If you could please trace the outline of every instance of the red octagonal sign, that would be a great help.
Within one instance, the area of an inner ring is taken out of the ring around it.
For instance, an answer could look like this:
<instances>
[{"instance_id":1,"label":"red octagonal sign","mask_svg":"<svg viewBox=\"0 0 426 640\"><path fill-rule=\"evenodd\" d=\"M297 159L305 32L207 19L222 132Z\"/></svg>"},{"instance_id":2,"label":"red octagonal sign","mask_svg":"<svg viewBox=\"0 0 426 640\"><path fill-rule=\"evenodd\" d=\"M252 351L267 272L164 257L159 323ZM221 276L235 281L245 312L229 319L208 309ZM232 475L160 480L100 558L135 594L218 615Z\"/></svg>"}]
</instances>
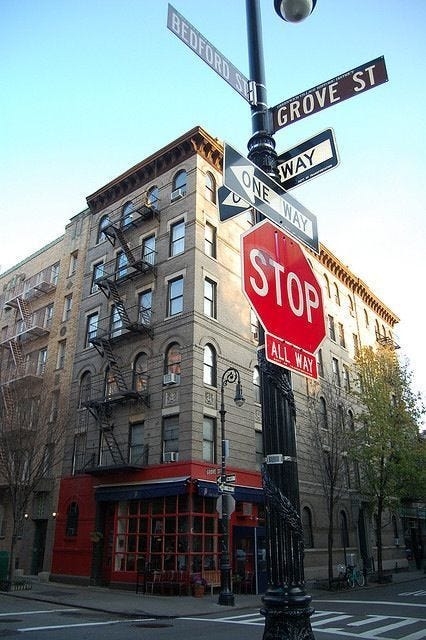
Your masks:
<instances>
[{"instance_id":1,"label":"red octagonal sign","mask_svg":"<svg viewBox=\"0 0 426 640\"><path fill-rule=\"evenodd\" d=\"M255 311L266 332L266 354L268 359L316 378L316 362L313 355L326 335L322 295L321 288L300 245L267 219L242 235L242 252L243 290Z\"/></svg>"}]
</instances>

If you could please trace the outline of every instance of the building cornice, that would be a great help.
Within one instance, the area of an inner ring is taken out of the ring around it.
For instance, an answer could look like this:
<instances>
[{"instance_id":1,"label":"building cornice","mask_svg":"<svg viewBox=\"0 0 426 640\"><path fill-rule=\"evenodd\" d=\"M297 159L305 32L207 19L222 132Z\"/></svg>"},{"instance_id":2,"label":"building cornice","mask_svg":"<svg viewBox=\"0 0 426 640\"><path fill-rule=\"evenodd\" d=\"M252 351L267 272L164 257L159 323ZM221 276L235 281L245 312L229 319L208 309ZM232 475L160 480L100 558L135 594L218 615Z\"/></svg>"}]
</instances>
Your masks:
<instances>
[{"instance_id":1,"label":"building cornice","mask_svg":"<svg viewBox=\"0 0 426 640\"><path fill-rule=\"evenodd\" d=\"M400 321L399 317L377 297L363 281L353 273L328 249L320 242L320 252L319 256L311 252L327 270L331 273L351 291L355 294L383 320L392 327Z\"/></svg>"},{"instance_id":2,"label":"building cornice","mask_svg":"<svg viewBox=\"0 0 426 640\"><path fill-rule=\"evenodd\" d=\"M156 177L173 168L179 163L184 161L195 154L201 155L215 170L222 171L222 163L223 147L219 140L212 138L202 127L197 126L116 178L87 198L87 203L92 213L96 213L113 204L124 197L128 196L135 190L154 180Z\"/></svg>"}]
</instances>

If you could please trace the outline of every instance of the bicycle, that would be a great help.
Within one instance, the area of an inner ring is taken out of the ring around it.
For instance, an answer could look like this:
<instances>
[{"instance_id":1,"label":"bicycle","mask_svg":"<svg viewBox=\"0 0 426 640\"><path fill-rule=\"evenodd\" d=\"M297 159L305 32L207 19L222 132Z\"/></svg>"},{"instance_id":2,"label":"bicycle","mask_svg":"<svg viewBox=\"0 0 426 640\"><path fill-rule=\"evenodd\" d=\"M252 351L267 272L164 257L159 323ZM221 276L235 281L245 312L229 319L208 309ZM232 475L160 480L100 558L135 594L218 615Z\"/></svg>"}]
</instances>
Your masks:
<instances>
[{"instance_id":1,"label":"bicycle","mask_svg":"<svg viewBox=\"0 0 426 640\"><path fill-rule=\"evenodd\" d=\"M346 572L345 576L349 587L354 588L356 584L359 586L365 586L365 578L363 574L357 567L353 566L346 566Z\"/></svg>"}]
</instances>

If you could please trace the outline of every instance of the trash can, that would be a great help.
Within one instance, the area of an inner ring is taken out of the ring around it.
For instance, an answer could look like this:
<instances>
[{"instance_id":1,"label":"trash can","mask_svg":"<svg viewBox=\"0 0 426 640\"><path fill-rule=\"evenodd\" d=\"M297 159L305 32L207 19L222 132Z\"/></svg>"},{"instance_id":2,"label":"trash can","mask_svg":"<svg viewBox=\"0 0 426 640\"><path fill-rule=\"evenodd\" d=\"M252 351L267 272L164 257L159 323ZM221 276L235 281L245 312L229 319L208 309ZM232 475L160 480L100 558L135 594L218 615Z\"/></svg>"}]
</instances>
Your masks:
<instances>
[{"instance_id":1,"label":"trash can","mask_svg":"<svg viewBox=\"0 0 426 640\"><path fill-rule=\"evenodd\" d=\"M7 551L0 551L0 581L7 580L8 575L9 557L9 552Z\"/></svg>"}]
</instances>

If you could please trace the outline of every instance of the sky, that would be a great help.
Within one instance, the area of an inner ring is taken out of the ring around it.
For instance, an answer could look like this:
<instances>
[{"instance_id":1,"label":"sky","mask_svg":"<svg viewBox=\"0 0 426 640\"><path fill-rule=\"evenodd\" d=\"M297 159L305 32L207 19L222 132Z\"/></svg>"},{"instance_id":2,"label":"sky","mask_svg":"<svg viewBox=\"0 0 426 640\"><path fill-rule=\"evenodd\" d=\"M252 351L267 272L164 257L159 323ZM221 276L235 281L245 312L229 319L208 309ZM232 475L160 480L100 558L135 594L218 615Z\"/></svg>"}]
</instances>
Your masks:
<instances>
[{"instance_id":1,"label":"sky","mask_svg":"<svg viewBox=\"0 0 426 640\"><path fill-rule=\"evenodd\" d=\"M251 131L250 109L246 101L167 28L167 0L1 0L0 49L0 273L62 234L68 219L86 207L86 197L131 167L198 124L245 155ZM426 0L318 0L313 14L301 24L290 24L279 19L273 8L273 0L261 0L267 93L269 107L383 55L390 81L288 126L275 134L278 154L330 127L334 130L340 162L335 169L293 189L291 194L318 217L319 240L356 273L401 320L396 333L403 357L407 357L414 374L414 387L426 397L425 298L425 193L426 133L424 68L426 57ZM249 77L244 0L173 0L172 5L244 74Z\"/></svg>"}]
</instances>

